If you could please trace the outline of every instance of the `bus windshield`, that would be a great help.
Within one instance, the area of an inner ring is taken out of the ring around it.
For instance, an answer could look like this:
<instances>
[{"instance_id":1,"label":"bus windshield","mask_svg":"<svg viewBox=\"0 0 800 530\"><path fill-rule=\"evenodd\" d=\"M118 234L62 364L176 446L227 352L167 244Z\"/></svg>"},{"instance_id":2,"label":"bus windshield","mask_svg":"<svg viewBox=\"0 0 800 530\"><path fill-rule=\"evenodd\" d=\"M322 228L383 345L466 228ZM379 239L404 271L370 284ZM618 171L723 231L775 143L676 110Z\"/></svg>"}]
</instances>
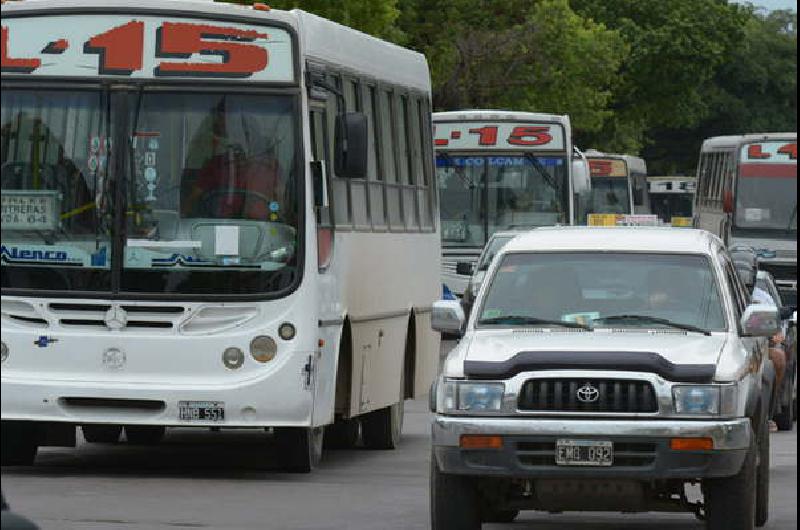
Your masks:
<instances>
[{"instance_id":1,"label":"bus windshield","mask_svg":"<svg viewBox=\"0 0 800 530\"><path fill-rule=\"evenodd\" d=\"M742 150L746 155L765 157L769 154L771 157L755 163L745 157L740 165L736 191L735 226L740 229L751 229L797 233L797 162L786 157L776 160L778 154L772 154L771 142L758 145L756 154L750 145ZM782 145L779 141L774 145Z\"/></svg>"},{"instance_id":2,"label":"bus windshield","mask_svg":"<svg viewBox=\"0 0 800 530\"><path fill-rule=\"evenodd\" d=\"M484 246L491 234L499 230L520 229L568 223L569 207L568 165L565 156L535 156L531 154L508 156L490 155L453 156L440 151L437 155L437 175L440 193L443 244L447 246L464 247Z\"/></svg>"},{"instance_id":3,"label":"bus windshield","mask_svg":"<svg viewBox=\"0 0 800 530\"><path fill-rule=\"evenodd\" d=\"M591 179L591 199L588 213L595 213L600 214L609 213L630 214L631 213L628 179L623 177L595 177Z\"/></svg>"},{"instance_id":4,"label":"bus windshield","mask_svg":"<svg viewBox=\"0 0 800 530\"><path fill-rule=\"evenodd\" d=\"M189 294L270 292L287 289L296 277L299 211L296 169L296 103L293 96L265 96L207 93L31 91L4 88L2 104L3 287L55 290L83 290ZM113 138L124 138L128 146L115 146Z\"/></svg>"}]
</instances>

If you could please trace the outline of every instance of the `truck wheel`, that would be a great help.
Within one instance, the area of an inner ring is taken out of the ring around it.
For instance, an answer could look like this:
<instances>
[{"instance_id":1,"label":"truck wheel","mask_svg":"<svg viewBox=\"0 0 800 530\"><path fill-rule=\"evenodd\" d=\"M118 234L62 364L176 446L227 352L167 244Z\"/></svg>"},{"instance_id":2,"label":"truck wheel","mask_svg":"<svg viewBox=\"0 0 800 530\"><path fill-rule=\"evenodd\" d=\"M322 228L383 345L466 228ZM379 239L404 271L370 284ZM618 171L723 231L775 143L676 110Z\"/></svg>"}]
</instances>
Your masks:
<instances>
[{"instance_id":1,"label":"truck wheel","mask_svg":"<svg viewBox=\"0 0 800 530\"><path fill-rule=\"evenodd\" d=\"M350 449L354 448L358 441L360 433L360 422L356 419L340 420L332 424L325 427L324 444L324 449Z\"/></svg>"},{"instance_id":2,"label":"truck wheel","mask_svg":"<svg viewBox=\"0 0 800 530\"><path fill-rule=\"evenodd\" d=\"M278 447L281 452L281 458L285 463L284 468L288 471L294 473L309 473L318 466L321 461L322 456L324 435L325 431L323 427L308 428L302 427L287 427L275 429L275 434Z\"/></svg>"},{"instance_id":3,"label":"truck wheel","mask_svg":"<svg viewBox=\"0 0 800 530\"><path fill-rule=\"evenodd\" d=\"M28 466L33 465L38 449L38 428L37 424L33 422L17 421L3 421L0 425L0 459L3 466Z\"/></svg>"},{"instance_id":4,"label":"truck wheel","mask_svg":"<svg viewBox=\"0 0 800 530\"><path fill-rule=\"evenodd\" d=\"M154 445L161 442L165 434L165 426L125 426L125 434L128 442L135 445Z\"/></svg>"},{"instance_id":5,"label":"truck wheel","mask_svg":"<svg viewBox=\"0 0 800 530\"><path fill-rule=\"evenodd\" d=\"M403 423L404 409L404 400L401 399L398 403L382 409L371 412L363 416L361 421L362 427L362 437L365 447L372 449L387 450L394 449L399 445Z\"/></svg>"},{"instance_id":6,"label":"truck wheel","mask_svg":"<svg viewBox=\"0 0 800 530\"><path fill-rule=\"evenodd\" d=\"M444 474L438 468L433 454L431 458L430 485L431 530L479 530L481 526L477 492L473 480L465 476Z\"/></svg>"},{"instance_id":7,"label":"truck wheel","mask_svg":"<svg viewBox=\"0 0 800 530\"><path fill-rule=\"evenodd\" d=\"M507 510L485 509L482 513L482 521L486 523L512 523L519 515L519 510Z\"/></svg>"},{"instance_id":8,"label":"truck wheel","mask_svg":"<svg viewBox=\"0 0 800 530\"><path fill-rule=\"evenodd\" d=\"M114 425L83 425L81 428L84 438L87 442L94 443L114 444L119 442L122 432L122 426Z\"/></svg>"},{"instance_id":9,"label":"truck wheel","mask_svg":"<svg viewBox=\"0 0 800 530\"><path fill-rule=\"evenodd\" d=\"M761 427L758 437L758 452L759 456L756 473L756 492L755 527L762 527L767 523L769 515L770 467L770 436L768 424L765 422Z\"/></svg>"},{"instance_id":10,"label":"truck wheel","mask_svg":"<svg viewBox=\"0 0 800 530\"><path fill-rule=\"evenodd\" d=\"M757 442L753 440L748 451L741 469L735 476L706 480L703 485L707 530L750 530L754 529L756 500L756 476Z\"/></svg>"}]
</instances>

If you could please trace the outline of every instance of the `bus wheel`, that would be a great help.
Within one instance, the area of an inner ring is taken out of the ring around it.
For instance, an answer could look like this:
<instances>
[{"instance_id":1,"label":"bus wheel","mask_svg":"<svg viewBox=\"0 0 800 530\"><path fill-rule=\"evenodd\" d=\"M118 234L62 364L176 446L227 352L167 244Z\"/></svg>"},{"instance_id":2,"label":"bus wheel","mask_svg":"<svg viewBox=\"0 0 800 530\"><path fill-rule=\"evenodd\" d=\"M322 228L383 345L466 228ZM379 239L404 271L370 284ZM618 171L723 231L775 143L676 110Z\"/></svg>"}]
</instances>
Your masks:
<instances>
[{"instance_id":1,"label":"bus wheel","mask_svg":"<svg viewBox=\"0 0 800 530\"><path fill-rule=\"evenodd\" d=\"M361 423L356 419L343 419L325 427L324 444L324 449L353 449L359 440Z\"/></svg>"},{"instance_id":2,"label":"bus wheel","mask_svg":"<svg viewBox=\"0 0 800 530\"><path fill-rule=\"evenodd\" d=\"M399 444L402 430L404 413L404 401L401 397L401 400L393 405L368 413L362 417L362 438L366 448L384 450L395 449Z\"/></svg>"},{"instance_id":3,"label":"bus wheel","mask_svg":"<svg viewBox=\"0 0 800 530\"><path fill-rule=\"evenodd\" d=\"M281 451L280 459L285 462L285 469L290 472L297 473L309 473L318 466L321 461L325 429L321 427L310 428L296 427L276 428L275 435L279 451Z\"/></svg>"},{"instance_id":4,"label":"bus wheel","mask_svg":"<svg viewBox=\"0 0 800 530\"><path fill-rule=\"evenodd\" d=\"M125 434L128 442L135 445L154 445L161 442L165 435L165 426L125 426Z\"/></svg>"},{"instance_id":5,"label":"bus wheel","mask_svg":"<svg viewBox=\"0 0 800 530\"><path fill-rule=\"evenodd\" d=\"M37 424L33 422L15 421L3 421L0 425L0 449L2 465L26 466L33 465L38 449L38 429Z\"/></svg>"},{"instance_id":6,"label":"bus wheel","mask_svg":"<svg viewBox=\"0 0 800 530\"><path fill-rule=\"evenodd\" d=\"M81 428L84 438L87 442L94 443L104 443L109 444L118 443L121 437L122 431L122 426L116 425L83 425Z\"/></svg>"}]
</instances>

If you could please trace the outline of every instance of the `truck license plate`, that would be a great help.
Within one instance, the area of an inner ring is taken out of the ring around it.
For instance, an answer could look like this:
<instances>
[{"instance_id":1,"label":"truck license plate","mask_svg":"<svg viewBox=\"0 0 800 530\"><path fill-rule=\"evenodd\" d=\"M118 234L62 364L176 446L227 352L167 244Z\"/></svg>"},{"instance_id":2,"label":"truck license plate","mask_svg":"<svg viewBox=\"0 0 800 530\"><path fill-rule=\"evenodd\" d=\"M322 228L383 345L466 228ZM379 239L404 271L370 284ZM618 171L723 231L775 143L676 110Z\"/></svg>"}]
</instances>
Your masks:
<instances>
[{"instance_id":1,"label":"truck license plate","mask_svg":"<svg viewBox=\"0 0 800 530\"><path fill-rule=\"evenodd\" d=\"M556 464L566 466L611 466L613 462L613 445L611 441L579 440L560 439L556 441Z\"/></svg>"},{"instance_id":2,"label":"truck license plate","mask_svg":"<svg viewBox=\"0 0 800 530\"><path fill-rule=\"evenodd\" d=\"M225 420L225 411L224 402L210 401L179 401L179 420L184 421L194 421L221 422Z\"/></svg>"}]
</instances>

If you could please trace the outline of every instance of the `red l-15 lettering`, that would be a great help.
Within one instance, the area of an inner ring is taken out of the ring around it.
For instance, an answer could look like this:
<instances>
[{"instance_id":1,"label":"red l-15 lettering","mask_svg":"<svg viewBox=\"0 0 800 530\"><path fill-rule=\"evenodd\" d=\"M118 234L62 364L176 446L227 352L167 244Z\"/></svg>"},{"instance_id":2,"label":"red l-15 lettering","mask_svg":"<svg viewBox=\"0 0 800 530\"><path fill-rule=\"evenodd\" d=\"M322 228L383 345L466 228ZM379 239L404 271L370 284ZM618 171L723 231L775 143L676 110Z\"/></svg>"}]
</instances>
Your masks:
<instances>
[{"instance_id":1,"label":"red l-15 lettering","mask_svg":"<svg viewBox=\"0 0 800 530\"><path fill-rule=\"evenodd\" d=\"M10 57L8 48L9 34L9 28L3 25L0 43L0 70L3 72L28 73L32 72L41 66L41 59L37 58L14 58Z\"/></svg>"},{"instance_id":2,"label":"red l-15 lettering","mask_svg":"<svg viewBox=\"0 0 800 530\"><path fill-rule=\"evenodd\" d=\"M217 55L223 58L221 63L175 62L160 62L154 72L156 76L247 78L267 67L269 59L267 50L260 46L249 44L260 38L265 39L269 37L266 33L260 33L254 30L243 30L235 28L185 23L166 22L157 31L156 56L162 58L178 58L189 59L193 54L208 55Z\"/></svg>"}]
</instances>

